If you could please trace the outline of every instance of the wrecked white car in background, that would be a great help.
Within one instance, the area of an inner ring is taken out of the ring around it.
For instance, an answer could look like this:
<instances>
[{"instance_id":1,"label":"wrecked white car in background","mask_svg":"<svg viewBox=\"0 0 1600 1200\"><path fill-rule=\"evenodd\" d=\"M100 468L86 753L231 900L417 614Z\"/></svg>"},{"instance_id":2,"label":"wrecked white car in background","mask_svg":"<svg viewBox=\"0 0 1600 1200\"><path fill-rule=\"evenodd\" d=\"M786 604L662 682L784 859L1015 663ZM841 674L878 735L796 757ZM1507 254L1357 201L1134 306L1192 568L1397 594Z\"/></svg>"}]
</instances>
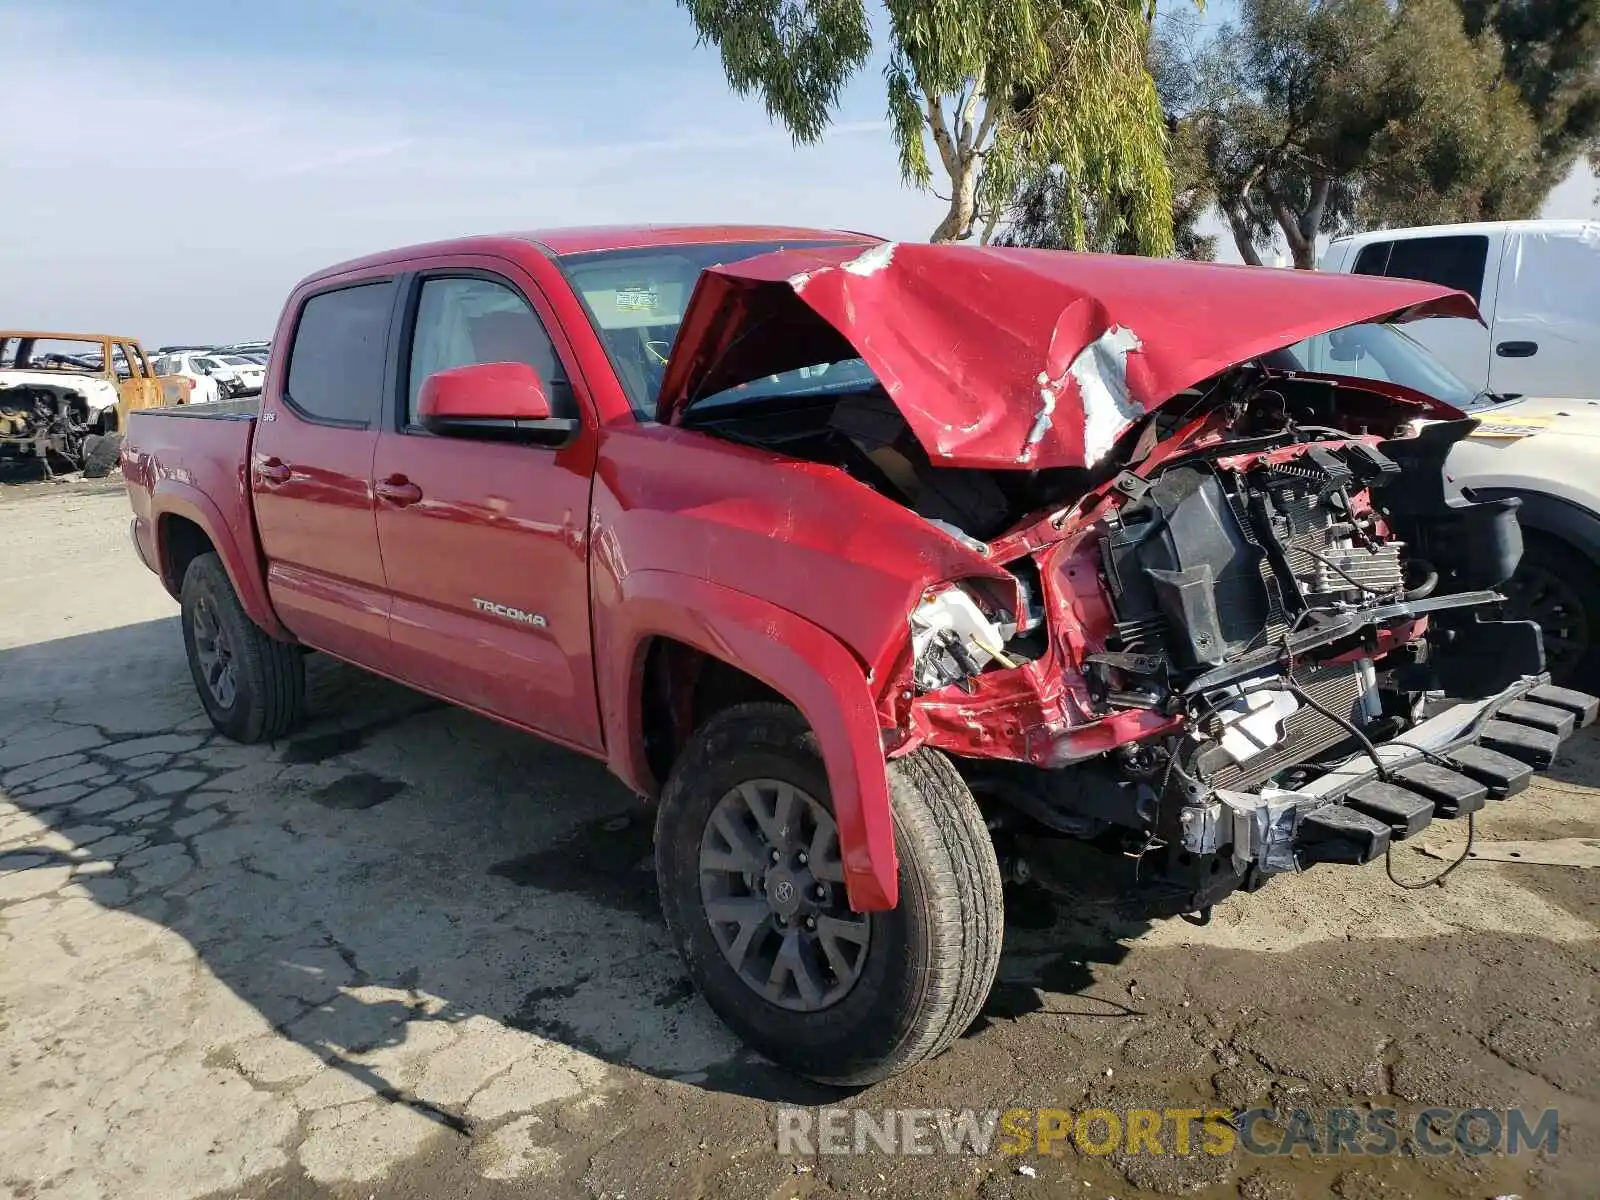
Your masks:
<instances>
[{"instance_id":1,"label":"wrecked white car in background","mask_svg":"<svg viewBox=\"0 0 1600 1200\"><path fill-rule=\"evenodd\" d=\"M82 470L87 477L103 477L116 465L123 431L130 411L187 401L192 386L184 379L158 377L137 340L113 335L0 331L0 460L37 459L49 478L59 469Z\"/></svg>"}]
</instances>

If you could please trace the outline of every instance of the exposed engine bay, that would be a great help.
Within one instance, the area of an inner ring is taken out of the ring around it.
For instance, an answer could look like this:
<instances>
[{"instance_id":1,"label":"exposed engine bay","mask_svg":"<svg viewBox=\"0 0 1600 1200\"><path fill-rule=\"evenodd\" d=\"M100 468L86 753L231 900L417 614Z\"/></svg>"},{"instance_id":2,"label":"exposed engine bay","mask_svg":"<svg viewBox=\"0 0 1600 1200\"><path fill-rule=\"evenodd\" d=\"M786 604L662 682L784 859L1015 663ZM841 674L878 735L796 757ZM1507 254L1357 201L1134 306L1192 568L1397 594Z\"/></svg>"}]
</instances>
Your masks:
<instances>
[{"instance_id":1,"label":"exposed engine bay","mask_svg":"<svg viewBox=\"0 0 1600 1200\"><path fill-rule=\"evenodd\" d=\"M47 475L52 472L52 458L60 460L70 469L85 469L97 458L96 447L115 427L115 410L109 412L109 429L106 416L94 413L84 392L64 385L32 383L13 385L0 384L0 457L35 458L44 464Z\"/></svg>"},{"instance_id":2,"label":"exposed engine bay","mask_svg":"<svg viewBox=\"0 0 1600 1200\"><path fill-rule=\"evenodd\" d=\"M695 412L692 424L729 440L762 447L795 457L837 466L852 477L928 519L979 543L1015 525L1022 515L1086 490L1089 473L1072 469L1036 471L978 470L938 466L930 458L891 399L879 387L866 391L738 406L727 412L711 409Z\"/></svg>"},{"instance_id":3,"label":"exposed engine bay","mask_svg":"<svg viewBox=\"0 0 1600 1200\"><path fill-rule=\"evenodd\" d=\"M1022 840L1081 838L1136 857L1173 891L1177 912L1208 908L1214 898L1317 861L1367 862L1435 816L1466 815L1497 787L1515 787L1529 753L1517 730L1463 731L1414 751L1409 786L1384 767L1379 746L1402 747L1424 723L1430 698L1495 698L1520 681L1543 692L1517 702L1561 736L1595 715L1586 698L1544 686L1542 641L1534 624L1493 620L1498 593L1522 555L1515 499L1483 503L1445 497L1444 458L1475 421L1426 419L1416 404L1359 385L1278 373L1250 363L1193 389L1129 430L1099 468L962 469L933 464L888 396L877 390L694 413L697 429L837 468L939 527L1011 579L973 578L929 589L909 615L908 690L883 713L906 733L902 743L949 750L978 795L996 805L996 831L1014 830ZM1353 758L1363 763L1349 787L1329 785Z\"/></svg>"}]
</instances>

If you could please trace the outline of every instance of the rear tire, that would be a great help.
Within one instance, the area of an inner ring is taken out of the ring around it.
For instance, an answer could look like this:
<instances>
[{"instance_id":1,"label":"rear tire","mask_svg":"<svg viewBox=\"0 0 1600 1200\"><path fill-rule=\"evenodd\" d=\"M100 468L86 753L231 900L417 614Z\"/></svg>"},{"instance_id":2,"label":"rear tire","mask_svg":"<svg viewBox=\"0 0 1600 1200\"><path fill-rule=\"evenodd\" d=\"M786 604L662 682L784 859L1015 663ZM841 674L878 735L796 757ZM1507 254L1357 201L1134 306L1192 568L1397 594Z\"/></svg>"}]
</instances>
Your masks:
<instances>
[{"instance_id":1,"label":"rear tire","mask_svg":"<svg viewBox=\"0 0 1600 1200\"><path fill-rule=\"evenodd\" d=\"M888 764L900 892L896 909L866 915L868 933L847 988L810 1009L764 995L736 967L718 935L707 912L705 847L714 813L744 785L788 790L832 812L826 775L814 736L794 708L766 702L733 706L712 717L694 734L664 788L656 824L657 870L664 916L688 971L712 1008L749 1046L789 1070L827 1084L854 1086L876 1082L947 1049L979 1015L997 971L1003 933L1002 880L992 842L973 796L947 757L922 749ZM795 914L777 914L770 874L795 875L779 863L739 899L775 906L765 937L795 931ZM810 874L801 867L800 881L828 895L836 913L843 900L842 871ZM839 991L830 956L813 959L832 992Z\"/></svg>"},{"instance_id":2,"label":"rear tire","mask_svg":"<svg viewBox=\"0 0 1600 1200\"><path fill-rule=\"evenodd\" d=\"M303 652L299 647L271 637L247 616L216 553L200 554L189 564L181 588L181 622L191 673L206 713L218 731L243 744L269 741L285 735L304 720L306 694Z\"/></svg>"}]
</instances>

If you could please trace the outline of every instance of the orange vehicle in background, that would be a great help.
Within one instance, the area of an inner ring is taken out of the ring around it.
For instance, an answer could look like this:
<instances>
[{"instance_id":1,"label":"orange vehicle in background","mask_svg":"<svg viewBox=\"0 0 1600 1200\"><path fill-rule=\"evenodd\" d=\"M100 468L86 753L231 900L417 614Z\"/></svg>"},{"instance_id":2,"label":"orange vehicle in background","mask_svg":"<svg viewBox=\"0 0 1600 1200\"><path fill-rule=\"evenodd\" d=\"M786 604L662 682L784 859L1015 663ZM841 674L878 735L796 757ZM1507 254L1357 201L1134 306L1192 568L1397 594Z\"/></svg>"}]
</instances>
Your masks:
<instances>
[{"instance_id":1,"label":"orange vehicle in background","mask_svg":"<svg viewBox=\"0 0 1600 1200\"><path fill-rule=\"evenodd\" d=\"M107 474L116 461L130 412L188 402L193 382L181 376L158 376L137 339L105 334L57 333L30 331L0 331L0 458L39 458L50 476L55 458L93 478Z\"/></svg>"}]
</instances>

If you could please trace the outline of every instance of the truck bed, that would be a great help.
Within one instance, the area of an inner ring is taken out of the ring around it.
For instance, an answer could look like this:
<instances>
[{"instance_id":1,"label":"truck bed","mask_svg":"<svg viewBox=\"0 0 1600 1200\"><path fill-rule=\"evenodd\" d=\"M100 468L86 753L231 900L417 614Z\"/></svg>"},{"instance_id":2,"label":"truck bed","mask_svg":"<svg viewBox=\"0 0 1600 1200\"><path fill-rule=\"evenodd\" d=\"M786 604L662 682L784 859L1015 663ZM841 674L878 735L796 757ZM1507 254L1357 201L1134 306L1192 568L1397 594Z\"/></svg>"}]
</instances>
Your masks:
<instances>
[{"instance_id":1,"label":"truck bed","mask_svg":"<svg viewBox=\"0 0 1600 1200\"><path fill-rule=\"evenodd\" d=\"M134 515L133 534L141 557L160 574L169 591L176 595L183 582L166 569L164 521L191 521L223 555L225 562L235 564L256 562L256 533L247 476L258 402L254 399L136 410L130 416L122 452L124 478ZM243 593L249 586L248 581L234 581Z\"/></svg>"},{"instance_id":2,"label":"truck bed","mask_svg":"<svg viewBox=\"0 0 1600 1200\"><path fill-rule=\"evenodd\" d=\"M231 400L196 404L165 406L141 411L141 416L170 416L188 418L199 418L252 419L259 413L260 395Z\"/></svg>"}]
</instances>

